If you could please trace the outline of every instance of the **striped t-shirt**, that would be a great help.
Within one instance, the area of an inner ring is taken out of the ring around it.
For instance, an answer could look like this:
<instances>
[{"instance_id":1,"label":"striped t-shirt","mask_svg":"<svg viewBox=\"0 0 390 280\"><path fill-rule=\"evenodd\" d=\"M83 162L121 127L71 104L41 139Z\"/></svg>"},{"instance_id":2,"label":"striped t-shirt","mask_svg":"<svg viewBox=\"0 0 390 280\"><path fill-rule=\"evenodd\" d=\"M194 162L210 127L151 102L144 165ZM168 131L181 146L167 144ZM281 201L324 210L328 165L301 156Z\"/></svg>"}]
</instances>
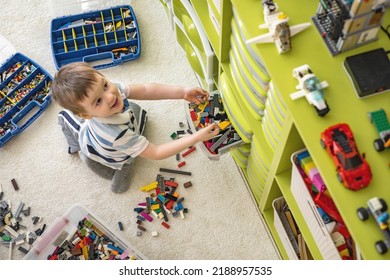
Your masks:
<instances>
[{"instance_id":1,"label":"striped t-shirt","mask_svg":"<svg viewBox=\"0 0 390 280\"><path fill-rule=\"evenodd\" d=\"M84 154L91 159L114 169L121 169L123 164L132 162L134 158L145 150L149 142L142 134L145 125L146 117L146 111L141 109L138 116L135 115L138 110L134 110L131 103L127 99L124 93L120 89L124 102L124 109L123 113L119 113L109 117L103 118L95 117L91 119L87 119L82 125L79 134L79 140L81 149ZM117 87L121 89L121 84Z\"/></svg>"}]
</instances>

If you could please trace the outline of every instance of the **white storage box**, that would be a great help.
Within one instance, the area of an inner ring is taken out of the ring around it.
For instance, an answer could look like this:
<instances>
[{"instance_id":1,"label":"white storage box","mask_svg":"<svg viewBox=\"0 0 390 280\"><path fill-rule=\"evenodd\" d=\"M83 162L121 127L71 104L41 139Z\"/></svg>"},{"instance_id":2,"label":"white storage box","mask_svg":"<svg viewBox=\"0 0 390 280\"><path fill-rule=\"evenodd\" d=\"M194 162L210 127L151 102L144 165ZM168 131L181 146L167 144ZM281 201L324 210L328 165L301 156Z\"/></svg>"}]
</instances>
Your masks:
<instances>
[{"instance_id":1,"label":"white storage box","mask_svg":"<svg viewBox=\"0 0 390 280\"><path fill-rule=\"evenodd\" d=\"M136 248L123 239L120 235L110 230L94 215L90 211L79 205L74 205L62 216L56 219L53 223L33 244L33 246L23 259L28 260L63 259L92 259L96 260L101 259L118 259L122 260L135 259L148 259L142 254ZM92 240L91 246L75 246L78 242L77 238L81 239L80 243L84 242L83 234ZM72 258L71 252L76 247L86 247L81 254L76 252L76 257ZM97 247L100 251L98 256L95 251ZM75 237L75 232L78 232L79 237ZM88 254L88 258L84 257ZM61 249L66 247L66 250ZM59 257L53 257L54 255Z\"/></svg>"},{"instance_id":2,"label":"white storage box","mask_svg":"<svg viewBox=\"0 0 390 280\"><path fill-rule=\"evenodd\" d=\"M274 209L274 225L284 246L285 249L290 260L298 260L298 254L299 250L297 242L290 227L289 228L288 222L283 212L283 208L285 207L286 203L284 197L280 197L271 202Z\"/></svg>"},{"instance_id":3,"label":"white storage box","mask_svg":"<svg viewBox=\"0 0 390 280\"><path fill-rule=\"evenodd\" d=\"M303 149L292 154L291 158L292 164L292 171L291 190L294 197L299 207L302 214L305 218L307 225L310 230L313 237L324 259L328 260L331 259L340 260L341 257L322 219L312 198L296 165L294 160L297 155L301 153L306 151L306 149Z\"/></svg>"}]
</instances>

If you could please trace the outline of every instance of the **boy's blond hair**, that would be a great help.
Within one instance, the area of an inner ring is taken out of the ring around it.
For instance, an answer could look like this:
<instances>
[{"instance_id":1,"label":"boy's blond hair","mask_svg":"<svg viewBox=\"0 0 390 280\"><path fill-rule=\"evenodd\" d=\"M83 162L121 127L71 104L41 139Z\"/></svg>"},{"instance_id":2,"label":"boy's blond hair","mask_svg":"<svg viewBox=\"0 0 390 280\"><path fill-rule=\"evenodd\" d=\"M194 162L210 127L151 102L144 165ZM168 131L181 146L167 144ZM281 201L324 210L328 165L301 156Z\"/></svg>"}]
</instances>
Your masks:
<instances>
[{"instance_id":1,"label":"boy's blond hair","mask_svg":"<svg viewBox=\"0 0 390 280\"><path fill-rule=\"evenodd\" d=\"M98 71L84 62L74 62L61 67L55 75L51 86L53 99L62 107L71 111L75 114L80 114L85 113L84 108L79 104L88 96L87 92L96 81L97 83L96 74L101 75Z\"/></svg>"}]
</instances>

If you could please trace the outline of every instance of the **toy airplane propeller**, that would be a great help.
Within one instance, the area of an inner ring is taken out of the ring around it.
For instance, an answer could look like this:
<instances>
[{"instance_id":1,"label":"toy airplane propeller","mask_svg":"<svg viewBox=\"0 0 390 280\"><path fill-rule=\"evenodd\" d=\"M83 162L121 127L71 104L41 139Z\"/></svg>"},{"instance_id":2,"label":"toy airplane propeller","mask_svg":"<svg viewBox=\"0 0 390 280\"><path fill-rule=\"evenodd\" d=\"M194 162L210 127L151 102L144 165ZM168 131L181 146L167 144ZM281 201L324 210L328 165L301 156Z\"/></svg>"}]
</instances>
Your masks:
<instances>
[{"instance_id":1,"label":"toy airplane propeller","mask_svg":"<svg viewBox=\"0 0 390 280\"><path fill-rule=\"evenodd\" d=\"M265 24L259 25L259 28L264 29L268 28L270 32L247 40L246 42L247 44L256 43L269 43L274 42L276 45L279 53L283 53L288 52L291 48L291 44L290 39L291 37L307 28L310 24L309 22L296 25L289 27L288 22L289 18L282 12L279 12L278 5L271 0L263 0L262 2L264 9L264 18Z\"/></svg>"}]
</instances>

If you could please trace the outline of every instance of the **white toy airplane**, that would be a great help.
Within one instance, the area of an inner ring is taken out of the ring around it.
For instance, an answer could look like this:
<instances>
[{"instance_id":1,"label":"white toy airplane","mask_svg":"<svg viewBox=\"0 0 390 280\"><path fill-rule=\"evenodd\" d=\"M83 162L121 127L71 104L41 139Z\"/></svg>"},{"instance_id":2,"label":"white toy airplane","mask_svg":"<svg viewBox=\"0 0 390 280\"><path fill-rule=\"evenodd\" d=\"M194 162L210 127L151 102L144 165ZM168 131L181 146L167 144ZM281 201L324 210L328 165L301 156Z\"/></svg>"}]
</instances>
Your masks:
<instances>
[{"instance_id":1,"label":"white toy airplane","mask_svg":"<svg viewBox=\"0 0 390 280\"><path fill-rule=\"evenodd\" d=\"M259 28L264 29L268 28L270 32L247 40L246 42L247 44L256 43L267 43L274 42L276 45L279 53L283 53L287 52L291 49L291 45L290 38L291 37L307 28L310 24L309 22L296 25L289 27L288 22L289 18L283 12L279 12L278 5L271 0L263 0L262 2L264 9L264 18L265 24L259 25Z\"/></svg>"},{"instance_id":2,"label":"white toy airplane","mask_svg":"<svg viewBox=\"0 0 390 280\"><path fill-rule=\"evenodd\" d=\"M311 71L309 66L305 64L299 67L293 69L293 77L297 79L299 83L296 87L299 91L290 94L291 99L295 100L302 97L306 97L308 103L314 106L316 110L318 115L322 117L326 115L330 110L328 106L324 97L323 89L330 85L325 81L320 82L318 78Z\"/></svg>"}]
</instances>

